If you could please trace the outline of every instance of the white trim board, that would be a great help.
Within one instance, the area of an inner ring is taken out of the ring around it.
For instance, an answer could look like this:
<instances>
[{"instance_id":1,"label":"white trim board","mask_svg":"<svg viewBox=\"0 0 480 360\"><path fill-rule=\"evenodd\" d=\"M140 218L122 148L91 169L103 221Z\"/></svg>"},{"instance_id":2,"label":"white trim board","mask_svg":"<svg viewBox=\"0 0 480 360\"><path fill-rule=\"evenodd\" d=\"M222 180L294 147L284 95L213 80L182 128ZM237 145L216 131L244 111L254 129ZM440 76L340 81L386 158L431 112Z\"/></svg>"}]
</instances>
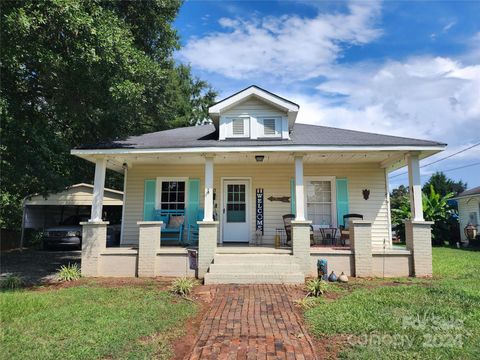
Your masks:
<instances>
[{"instance_id":1,"label":"white trim board","mask_svg":"<svg viewBox=\"0 0 480 360\"><path fill-rule=\"evenodd\" d=\"M362 152L379 151L440 151L447 147L443 145L419 146L329 146L305 145L283 145L281 146L261 146L209 147L162 148L128 149L72 149L70 154L79 156L84 155L110 155L133 154L193 153L220 153L257 152L315 152L319 151L332 152L353 152L358 151Z\"/></svg>"}]
</instances>

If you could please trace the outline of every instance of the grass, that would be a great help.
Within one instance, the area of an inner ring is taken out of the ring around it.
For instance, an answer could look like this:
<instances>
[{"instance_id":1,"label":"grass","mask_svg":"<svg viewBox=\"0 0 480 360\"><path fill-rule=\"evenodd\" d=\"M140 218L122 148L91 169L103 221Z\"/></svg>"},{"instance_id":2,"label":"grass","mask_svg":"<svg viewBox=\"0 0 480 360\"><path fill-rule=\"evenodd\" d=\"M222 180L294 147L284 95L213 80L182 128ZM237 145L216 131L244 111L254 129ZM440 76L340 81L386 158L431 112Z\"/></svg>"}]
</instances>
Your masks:
<instances>
[{"instance_id":1,"label":"grass","mask_svg":"<svg viewBox=\"0 0 480 360\"><path fill-rule=\"evenodd\" d=\"M306 320L315 336L326 341L341 338L345 339L338 357L348 359L466 359L480 358L480 252L443 248L433 248L433 256L434 278L430 280L420 279L405 279L388 283L380 280L354 282L333 301L321 298L316 306L305 312Z\"/></svg>"},{"instance_id":2,"label":"grass","mask_svg":"<svg viewBox=\"0 0 480 360\"><path fill-rule=\"evenodd\" d=\"M122 359L145 359L156 358L165 359L171 357L170 340L182 334L184 321L196 312L196 305L190 301L182 300L156 288L152 283L139 286L124 285L120 287L102 287L93 283L86 285L55 290L36 291L32 290L11 291L0 293L1 318L0 359L101 359L105 358Z\"/></svg>"}]
</instances>

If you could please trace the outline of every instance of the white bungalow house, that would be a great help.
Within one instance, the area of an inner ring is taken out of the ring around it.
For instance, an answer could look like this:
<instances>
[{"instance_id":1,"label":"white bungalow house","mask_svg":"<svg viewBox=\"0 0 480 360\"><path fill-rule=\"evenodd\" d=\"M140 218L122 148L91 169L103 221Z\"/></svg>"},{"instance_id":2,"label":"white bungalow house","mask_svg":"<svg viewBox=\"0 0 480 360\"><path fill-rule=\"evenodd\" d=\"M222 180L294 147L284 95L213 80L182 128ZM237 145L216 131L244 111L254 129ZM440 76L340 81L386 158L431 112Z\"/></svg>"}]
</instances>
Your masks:
<instances>
[{"instance_id":1,"label":"white bungalow house","mask_svg":"<svg viewBox=\"0 0 480 360\"><path fill-rule=\"evenodd\" d=\"M328 270L355 276L431 276L430 223L423 220L419 167L419 160L442 151L446 145L437 142L295 123L300 106L291 101L256 86L250 86L214 104L209 110L211 124L181 128L135 136L119 141L76 148L71 153L96 164L94 184L94 199L90 222L84 223L82 271L85 276L197 276L209 283L297 283L317 273L317 260L328 260ZM406 220L407 247L403 249L392 248L388 187L388 172L408 164L413 219ZM125 174L123 228L120 248L105 248L105 223L101 222L102 198L106 168ZM185 244L198 250L198 269L190 269ZM360 217L343 217L354 213Z\"/></svg>"}]
</instances>

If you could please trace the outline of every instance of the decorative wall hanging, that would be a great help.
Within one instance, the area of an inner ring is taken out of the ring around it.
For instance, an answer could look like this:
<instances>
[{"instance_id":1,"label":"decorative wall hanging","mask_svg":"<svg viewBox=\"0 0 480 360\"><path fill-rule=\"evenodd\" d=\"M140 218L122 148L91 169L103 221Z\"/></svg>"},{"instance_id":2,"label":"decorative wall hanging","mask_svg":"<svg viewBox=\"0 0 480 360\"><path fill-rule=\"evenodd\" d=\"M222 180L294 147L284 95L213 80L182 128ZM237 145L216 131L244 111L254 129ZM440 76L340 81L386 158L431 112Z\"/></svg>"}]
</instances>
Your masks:
<instances>
[{"instance_id":1,"label":"decorative wall hanging","mask_svg":"<svg viewBox=\"0 0 480 360\"><path fill-rule=\"evenodd\" d=\"M363 190L362 191L363 197L366 201L367 200L369 199L370 191L371 190L365 189Z\"/></svg>"},{"instance_id":2,"label":"decorative wall hanging","mask_svg":"<svg viewBox=\"0 0 480 360\"><path fill-rule=\"evenodd\" d=\"M261 232L263 236L264 230L264 189L262 188L257 188L256 191L256 231L261 231Z\"/></svg>"},{"instance_id":3,"label":"decorative wall hanging","mask_svg":"<svg viewBox=\"0 0 480 360\"><path fill-rule=\"evenodd\" d=\"M290 197L287 196L279 197L270 196L268 199L268 200L274 202L272 201L276 201L288 203L290 202Z\"/></svg>"}]
</instances>

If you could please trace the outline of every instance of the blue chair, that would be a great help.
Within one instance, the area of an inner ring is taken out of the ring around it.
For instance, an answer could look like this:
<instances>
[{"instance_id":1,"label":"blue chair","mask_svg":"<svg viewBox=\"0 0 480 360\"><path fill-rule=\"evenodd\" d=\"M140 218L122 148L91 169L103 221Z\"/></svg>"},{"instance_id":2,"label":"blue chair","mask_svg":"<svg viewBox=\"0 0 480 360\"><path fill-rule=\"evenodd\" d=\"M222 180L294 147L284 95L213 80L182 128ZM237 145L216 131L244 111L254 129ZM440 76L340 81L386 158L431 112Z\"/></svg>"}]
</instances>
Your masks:
<instances>
[{"instance_id":1,"label":"blue chair","mask_svg":"<svg viewBox=\"0 0 480 360\"><path fill-rule=\"evenodd\" d=\"M188 245L194 245L198 244L199 232L199 228L197 222L198 221L202 221L204 217L204 210L200 208L197 212L197 215L195 219L189 219L188 221L187 236L187 241Z\"/></svg>"},{"instance_id":2,"label":"blue chair","mask_svg":"<svg viewBox=\"0 0 480 360\"><path fill-rule=\"evenodd\" d=\"M156 213L155 220L159 221L163 221L166 226L161 229L161 235L162 233L161 241L178 241L181 245L183 241L183 237L185 214L185 210L181 209L173 210L165 210L161 209L155 211ZM183 222L177 227L170 227L170 218L173 216L183 216ZM175 236L164 237L163 234L172 234Z\"/></svg>"}]
</instances>

